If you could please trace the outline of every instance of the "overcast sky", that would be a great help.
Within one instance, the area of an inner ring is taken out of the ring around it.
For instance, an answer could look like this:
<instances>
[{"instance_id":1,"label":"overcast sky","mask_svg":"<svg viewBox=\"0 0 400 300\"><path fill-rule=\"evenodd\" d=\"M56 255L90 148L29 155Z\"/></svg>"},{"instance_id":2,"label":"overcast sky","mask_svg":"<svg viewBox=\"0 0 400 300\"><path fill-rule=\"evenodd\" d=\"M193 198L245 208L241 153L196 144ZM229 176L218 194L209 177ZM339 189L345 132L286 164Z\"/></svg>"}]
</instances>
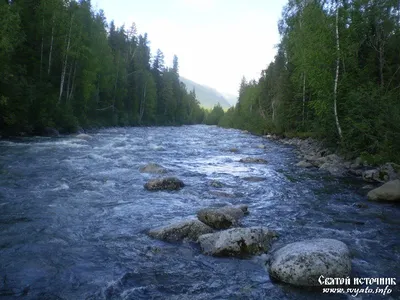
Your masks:
<instances>
[{"instance_id":1,"label":"overcast sky","mask_svg":"<svg viewBox=\"0 0 400 300\"><path fill-rule=\"evenodd\" d=\"M199 83L212 87L223 93L237 94L242 75L249 79L258 79L260 73L274 58L276 51L275 47L279 40L277 23L280 18L282 9L288 0L111 0L91 0L95 9L103 9L108 21L114 20L117 26L125 24L128 29L134 21L139 33L148 33L151 48L153 55L159 47L164 52L166 64L171 65L174 53L178 56L180 75Z\"/></svg>"}]
</instances>

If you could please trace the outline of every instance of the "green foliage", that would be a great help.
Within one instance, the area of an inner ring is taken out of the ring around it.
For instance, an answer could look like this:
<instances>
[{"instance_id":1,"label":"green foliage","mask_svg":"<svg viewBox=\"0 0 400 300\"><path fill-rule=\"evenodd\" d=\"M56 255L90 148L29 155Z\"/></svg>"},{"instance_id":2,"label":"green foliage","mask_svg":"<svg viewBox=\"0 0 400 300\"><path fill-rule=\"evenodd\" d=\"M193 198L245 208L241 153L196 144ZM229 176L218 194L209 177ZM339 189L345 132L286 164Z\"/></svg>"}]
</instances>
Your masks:
<instances>
[{"instance_id":1,"label":"green foliage","mask_svg":"<svg viewBox=\"0 0 400 300\"><path fill-rule=\"evenodd\" d=\"M220 121L224 115L224 111L220 104L216 104L211 111L206 114L205 123L205 124L210 125L218 125Z\"/></svg>"},{"instance_id":2,"label":"green foliage","mask_svg":"<svg viewBox=\"0 0 400 300\"><path fill-rule=\"evenodd\" d=\"M386 161L400 162L400 95L399 90L400 36L399 9L397 1L298 1L290 0L284 9L279 26L281 39L275 59L261 75L258 82L242 80L240 87L238 103L235 108L227 112L219 122L220 126L246 129L253 132L274 133L290 137L315 137L323 140L334 147L341 146L342 151L357 155L361 154L369 163L380 163ZM342 139L338 136L334 113L334 85L336 74L336 60L339 53L339 74L337 100L338 117L343 133ZM340 47L339 52L336 47L336 3L339 7L338 27Z\"/></svg>"}]
</instances>

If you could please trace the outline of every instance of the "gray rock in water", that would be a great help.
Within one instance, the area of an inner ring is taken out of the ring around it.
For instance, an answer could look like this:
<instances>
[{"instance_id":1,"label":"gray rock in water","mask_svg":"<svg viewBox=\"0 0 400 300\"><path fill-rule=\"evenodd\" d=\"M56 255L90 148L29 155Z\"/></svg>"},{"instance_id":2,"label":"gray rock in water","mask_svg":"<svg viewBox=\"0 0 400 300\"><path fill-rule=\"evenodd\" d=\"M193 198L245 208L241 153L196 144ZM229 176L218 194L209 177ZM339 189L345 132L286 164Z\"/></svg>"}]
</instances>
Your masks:
<instances>
[{"instance_id":1,"label":"gray rock in water","mask_svg":"<svg viewBox=\"0 0 400 300\"><path fill-rule=\"evenodd\" d=\"M248 177L244 177L243 180L249 182L258 182L265 181L265 178L261 177L252 176Z\"/></svg>"},{"instance_id":2,"label":"gray rock in water","mask_svg":"<svg viewBox=\"0 0 400 300\"><path fill-rule=\"evenodd\" d=\"M167 169L158 164L154 163L150 163L146 165L141 167L139 170L143 173L161 174L167 173Z\"/></svg>"},{"instance_id":3,"label":"gray rock in water","mask_svg":"<svg viewBox=\"0 0 400 300\"><path fill-rule=\"evenodd\" d=\"M320 167L325 164L332 164L337 165L342 163L342 160L338 155L334 154L330 154L322 157L314 157L314 161L312 163L317 166Z\"/></svg>"},{"instance_id":4,"label":"gray rock in water","mask_svg":"<svg viewBox=\"0 0 400 300\"><path fill-rule=\"evenodd\" d=\"M278 235L274 232L262 227L251 227L249 228L234 228L214 233L202 235L199 237L198 241L204 254L215 256L224 256L245 257L251 255L256 255L264 253L269 249L272 242Z\"/></svg>"},{"instance_id":5,"label":"gray rock in water","mask_svg":"<svg viewBox=\"0 0 400 300\"><path fill-rule=\"evenodd\" d=\"M229 198L233 198L242 197L243 195L239 193L232 193L221 191L210 191L210 194L218 197Z\"/></svg>"},{"instance_id":6,"label":"gray rock in water","mask_svg":"<svg viewBox=\"0 0 400 300\"><path fill-rule=\"evenodd\" d=\"M239 162L246 163L254 163L263 164L267 164L267 161L265 159L259 158L249 157L245 157L247 158L243 158L239 160Z\"/></svg>"},{"instance_id":7,"label":"gray rock in water","mask_svg":"<svg viewBox=\"0 0 400 300\"><path fill-rule=\"evenodd\" d=\"M233 153L237 153L240 151L236 148L231 148L229 149L228 150L228 151Z\"/></svg>"},{"instance_id":8,"label":"gray rock in water","mask_svg":"<svg viewBox=\"0 0 400 300\"><path fill-rule=\"evenodd\" d=\"M152 229L148 232L149 236L158 239L171 242L182 241L180 240L188 239L193 241L197 241L200 235L214 232L213 229L196 219L188 219L190 220L185 220L175 223L169 224L169 225Z\"/></svg>"},{"instance_id":9,"label":"gray rock in water","mask_svg":"<svg viewBox=\"0 0 400 300\"><path fill-rule=\"evenodd\" d=\"M215 188L220 188L224 187L224 184L221 182L217 180L213 180L210 182L210 186L214 187Z\"/></svg>"},{"instance_id":10,"label":"gray rock in water","mask_svg":"<svg viewBox=\"0 0 400 300\"><path fill-rule=\"evenodd\" d=\"M351 166L350 167L347 172L348 174L359 177L362 176L363 170L361 169L356 169Z\"/></svg>"},{"instance_id":11,"label":"gray rock in water","mask_svg":"<svg viewBox=\"0 0 400 300\"><path fill-rule=\"evenodd\" d=\"M335 176L341 176L346 173L346 170L343 164L335 162L326 162L320 166L320 169L323 170L327 171L331 174Z\"/></svg>"},{"instance_id":12,"label":"gray rock in water","mask_svg":"<svg viewBox=\"0 0 400 300\"><path fill-rule=\"evenodd\" d=\"M83 133L76 135L75 138L85 140L91 140L93 137L87 134Z\"/></svg>"},{"instance_id":13,"label":"gray rock in water","mask_svg":"<svg viewBox=\"0 0 400 300\"><path fill-rule=\"evenodd\" d=\"M147 182L144 186L147 190L153 191L164 190L179 190L184 187L184 183L180 180L178 178L172 177L165 177L167 178L163 178L153 179Z\"/></svg>"},{"instance_id":14,"label":"gray rock in water","mask_svg":"<svg viewBox=\"0 0 400 300\"><path fill-rule=\"evenodd\" d=\"M215 229L226 229L238 225L239 221L244 215L248 213L248 209L246 205L239 206L228 206L217 208L209 208L201 209L197 214L198 219L209 226Z\"/></svg>"},{"instance_id":15,"label":"gray rock in water","mask_svg":"<svg viewBox=\"0 0 400 300\"><path fill-rule=\"evenodd\" d=\"M309 168L313 167L313 163L312 165L311 163L304 160L299 162L296 164L296 166L305 168Z\"/></svg>"},{"instance_id":16,"label":"gray rock in water","mask_svg":"<svg viewBox=\"0 0 400 300\"><path fill-rule=\"evenodd\" d=\"M362 172L362 177L364 181L371 182L381 182L381 183L385 182L385 174L381 173L379 169L371 169Z\"/></svg>"},{"instance_id":17,"label":"gray rock in water","mask_svg":"<svg viewBox=\"0 0 400 300\"><path fill-rule=\"evenodd\" d=\"M340 241L332 239L312 239L289 244L279 249L272 253L269 262L269 273L272 278L287 283L298 286L320 286L319 279L321 275L325 277L345 277L350 275L351 269L351 265L350 252L346 244Z\"/></svg>"},{"instance_id":18,"label":"gray rock in water","mask_svg":"<svg viewBox=\"0 0 400 300\"><path fill-rule=\"evenodd\" d=\"M367 194L368 200L377 201L400 201L400 180L396 180L390 181L377 188L372 190Z\"/></svg>"},{"instance_id":19,"label":"gray rock in water","mask_svg":"<svg viewBox=\"0 0 400 300\"><path fill-rule=\"evenodd\" d=\"M368 204L361 202L357 203L355 203L351 206L358 208L362 208L363 209L368 208Z\"/></svg>"}]
</instances>

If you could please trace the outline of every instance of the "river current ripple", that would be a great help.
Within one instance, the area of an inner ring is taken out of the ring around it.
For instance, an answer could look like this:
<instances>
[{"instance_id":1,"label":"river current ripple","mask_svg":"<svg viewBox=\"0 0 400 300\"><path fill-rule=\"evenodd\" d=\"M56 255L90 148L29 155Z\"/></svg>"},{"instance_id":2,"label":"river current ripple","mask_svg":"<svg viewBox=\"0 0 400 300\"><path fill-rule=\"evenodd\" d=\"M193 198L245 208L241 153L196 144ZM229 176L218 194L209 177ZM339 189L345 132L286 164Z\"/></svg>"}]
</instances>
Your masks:
<instances>
[{"instance_id":1,"label":"river current ripple","mask_svg":"<svg viewBox=\"0 0 400 300\"><path fill-rule=\"evenodd\" d=\"M103 129L92 133L93 139L87 141L68 136L57 138L27 138L0 141L0 298L5 299L264 299L352 299L345 295L326 295L271 282L260 256L249 259L215 258L202 255L198 245L190 243L165 243L146 236L147 229L195 215L199 208L229 204L245 204L249 206L250 215L244 218L242 226L265 226L278 232L280 236L274 247L290 242L316 237L340 239L351 248L354 277L397 277L400 273L400 208L392 204L368 203L359 181L343 178L339 179L321 171L304 169L295 166L297 159L292 147L238 131L200 125L177 127L120 128ZM186 187L178 192L147 192L142 185L155 175L139 173L140 166L151 162L161 164L186 183ZM266 159L269 163L265 165L239 163L239 158L254 156ZM209 185L213 179L225 184L221 189ZM362 295L363 299L381 299L375 295ZM259 177L261 181L249 181L249 177ZM365 208L357 207L357 203L367 203ZM230 152L235 147L239 152Z\"/></svg>"}]
</instances>

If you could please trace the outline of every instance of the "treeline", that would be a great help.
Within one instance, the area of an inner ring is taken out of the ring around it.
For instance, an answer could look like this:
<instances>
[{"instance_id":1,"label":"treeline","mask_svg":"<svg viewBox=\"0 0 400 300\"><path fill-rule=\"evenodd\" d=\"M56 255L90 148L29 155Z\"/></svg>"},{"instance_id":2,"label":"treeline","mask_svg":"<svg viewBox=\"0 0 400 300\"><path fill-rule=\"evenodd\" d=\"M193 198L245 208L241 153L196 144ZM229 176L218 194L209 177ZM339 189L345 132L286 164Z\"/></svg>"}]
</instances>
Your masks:
<instances>
[{"instance_id":1,"label":"treeline","mask_svg":"<svg viewBox=\"0 0 400 300\"><path fill-rule=\"evenodd\" d=\"M350 153L360 153L376 161L392 160L399 162L400 156L400 2L396 0L375 1L361 0L290 0L284 9L279 27L281 39L275 59L261 75L258 81L247 82L243 79L240 87L238 103L235 107L227 111L219 121L220 126L240 128L260 133L275 133L288 136L312 136L321 138L332 145L336 145Z\"/></svg>"},{"instance_id":2,"label":"treeline","mask_svg":"<svg viewBox=\"0 0 400 300\"><path fill-rule=\"evenodd\" d=\"M178 57L174 57L172 69L165 66L163 53L159 50L154 58L151 57L147 34L139 36L134 23L128 30L124 26L117 28L112 21L108 26L103 11L96 12L92 9L90 0L8 0L0 2L0 134L39 134L47 127L54 127L63 132L74 132L79 126L84 127L102 126L173 125L199 123L203 121L205 113L200 107L194 91L188 93L179 79L178 66Z\"/></svg>"}]
</instances>

